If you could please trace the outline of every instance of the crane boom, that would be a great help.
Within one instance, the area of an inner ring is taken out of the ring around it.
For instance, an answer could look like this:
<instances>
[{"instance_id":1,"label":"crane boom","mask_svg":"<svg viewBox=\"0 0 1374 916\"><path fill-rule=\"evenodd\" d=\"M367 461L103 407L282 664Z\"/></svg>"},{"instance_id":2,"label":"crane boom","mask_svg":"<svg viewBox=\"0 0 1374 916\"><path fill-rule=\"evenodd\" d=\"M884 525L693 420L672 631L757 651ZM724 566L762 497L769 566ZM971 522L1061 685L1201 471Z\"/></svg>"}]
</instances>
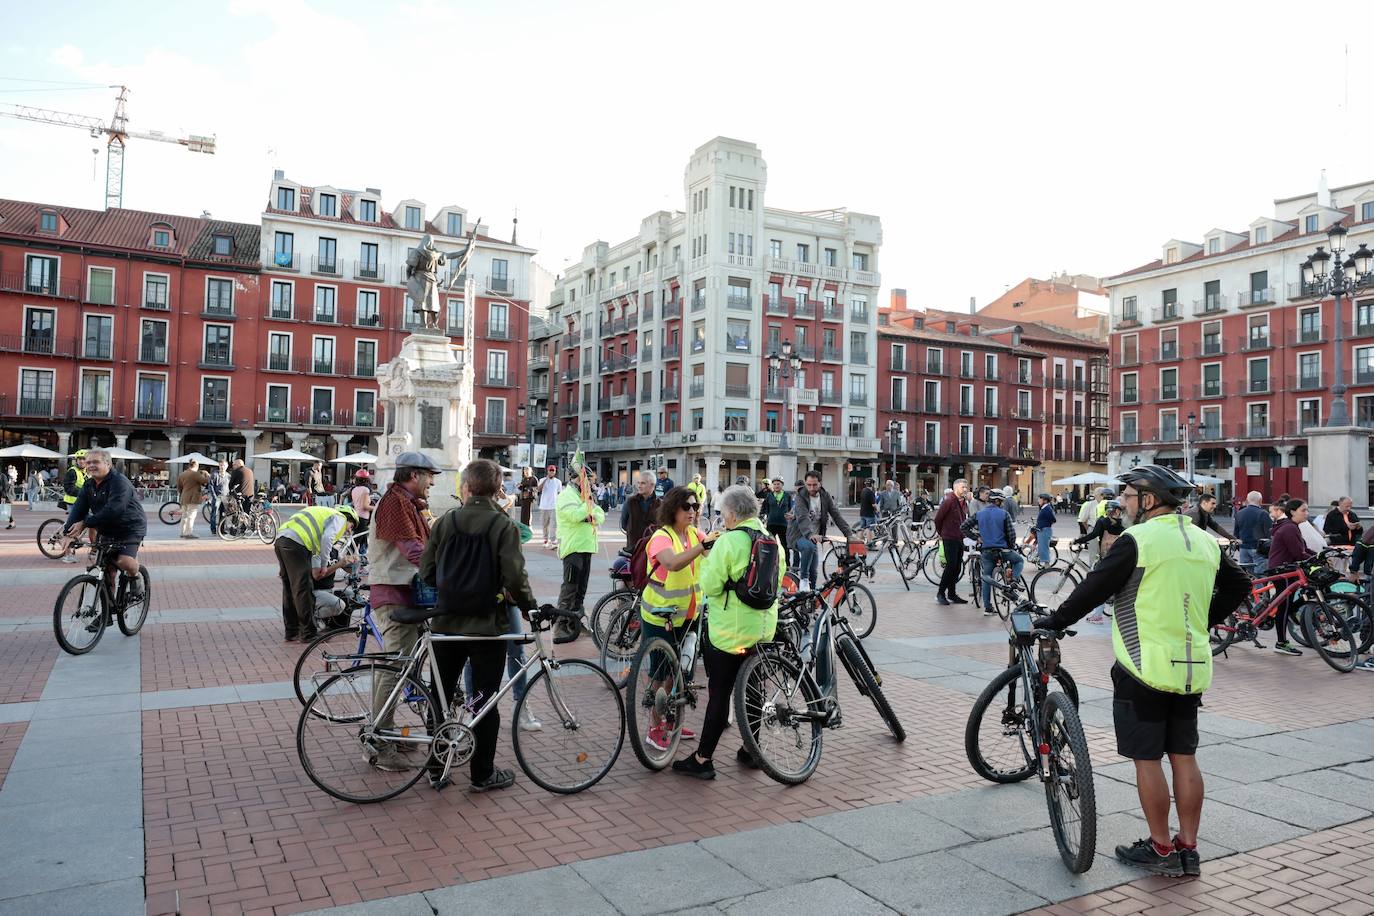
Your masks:
<instances>
[{"instance_id":1,"label":"crane boom","mask_svg":"<svg viewBox=\"0 0 1374 916\"><path fill-rule=\"evenodd\" d=\"M106 208L122 207L123 161L126 141L131 138L177 144L193 152L215 154L217 137L192 134L185 137L172 136L160 131L129 131L126 108L129 89L124 86L115 86L119 91L113 116L109 124L95 117L16 104L0 105L0 116L85 130L93 137L104 135L107 139L107 155Z\"/></svg>"}]
</instances>

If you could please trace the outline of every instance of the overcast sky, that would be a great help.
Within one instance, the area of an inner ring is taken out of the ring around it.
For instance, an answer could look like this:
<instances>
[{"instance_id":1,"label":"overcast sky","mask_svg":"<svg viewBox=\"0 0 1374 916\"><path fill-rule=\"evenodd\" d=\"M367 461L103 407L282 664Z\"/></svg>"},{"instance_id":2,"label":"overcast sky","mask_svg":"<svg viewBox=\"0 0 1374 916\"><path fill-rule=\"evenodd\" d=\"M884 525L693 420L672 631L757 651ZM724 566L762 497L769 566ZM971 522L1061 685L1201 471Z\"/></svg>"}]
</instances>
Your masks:
<instances>
[{"instance_id":1,"label":"overcast sky","mask_svg":"<svg viewBox=\"0 0 1374 916\"><path fill-rule=\"evenodd\" d=\"M1023 278L1062 270L1107 275L1153 259L1169 237L1197 240L1213 226L1242 229L1280 197L1313 191L1324 167L1333 186L1374 178L1374 161L1356 156L1374 140L1374 56L1359 35L1360 7L1241 2L1120 4L724 3L404 3L289 0L95 4L52 1L9 8L0 38L0 103L22 103L108 117L114 92L16 81L12 78L130 85L130 128L218 134L219 154L208 158L168 144L132 140L127 155L125 205L257 222L274 166L302 183L381 188L388 207L403 197L463 206L506 238L518 206L521 242L539 249L538 261L559 272L592 240L622 241L655 209L682 207L682 173L692 149L719 134L755 141L769 165L769 203L791 209L848 208L881 216L885 234L880 260L884 290L905 286L914 305L965 308L971 295L983 304ZM0 119L0 196L101 207L105 158L98 142L75 130ZM1345 111L1347 36L1356 40L1347 65L1354 118Z\"/></svg>"}]
</instances>

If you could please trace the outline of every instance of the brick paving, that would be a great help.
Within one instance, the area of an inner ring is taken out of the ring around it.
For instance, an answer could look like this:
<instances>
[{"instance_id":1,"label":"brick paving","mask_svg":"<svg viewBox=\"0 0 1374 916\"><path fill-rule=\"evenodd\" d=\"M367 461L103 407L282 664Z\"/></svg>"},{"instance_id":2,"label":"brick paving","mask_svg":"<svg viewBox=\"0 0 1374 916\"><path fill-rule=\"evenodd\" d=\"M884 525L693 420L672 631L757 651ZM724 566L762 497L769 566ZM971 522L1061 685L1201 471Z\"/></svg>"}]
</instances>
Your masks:
<instances>
[{"instance_id":1,"label":"brick paving","mask_svg":"<svg viewBox=\"0 0 1374 916\"><path fill-rule=\"evenodd\" d=\"M18 722L0 724L0 786L2 786L22 740L27 728L27 722Z\"/></svg>"},{"instance_id":2,"label":"brick paving","mask_svg":"<svg viewBox=\"0 0 1374 916\"><path fill-rule=\"evenodd\" d=\"M143 692L261 683L289 680L302 648L299 643L284 643L281 638L282 622L278 620L248 620L225 623L169 624L149 627L142 638L141 665Z\"/></svg>"},{"instance_id":3,"label":"brick paving","mask_svg":"<svg viewBox=\"0 0 1374 916\"><path fill-rule=\"evenodd\" d=\"M33 701L38 699L48 678L55 660L54 650L57 646L50 630L45 633L13 633L0 636L0 672L4 672L4 677L0 677L0 704Z\"/></svg>"}]
</instances>

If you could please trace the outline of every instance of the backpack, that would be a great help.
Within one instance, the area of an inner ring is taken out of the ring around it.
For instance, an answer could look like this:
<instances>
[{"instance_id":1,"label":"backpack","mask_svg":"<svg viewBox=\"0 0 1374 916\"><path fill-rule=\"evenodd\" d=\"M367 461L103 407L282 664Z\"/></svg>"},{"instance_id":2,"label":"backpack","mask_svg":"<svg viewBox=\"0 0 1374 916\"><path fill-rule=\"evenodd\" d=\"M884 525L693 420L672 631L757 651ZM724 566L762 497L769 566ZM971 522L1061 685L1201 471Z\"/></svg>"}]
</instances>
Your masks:
<instances>
[{"instance_id":1,"label":"backpack","mask_svg":"<svg viewBox=\"0 0 1374 916\"><path fill-rule=\"evenodd\" d=\"M500 584L497 563L489 541L490 531L506 516L494 512L492 519L480 535L454 531L437 558L435 577L438 595L436 609L439 614L461 617L479 617L494 614L500 607Z\"/></svg>"},{"instance_id":2,"label":"backpack","mask_svg":"<svg viewBox=\"0 0 1374 916\"><path fill-rule=\"evenodd\" d=\"M779 544L774 536L747 527L744 531L750 538L751 542L749 563L740 578L726 583L726 587L734 592L737 598L747 606L757 610L768 610L777 601L780 561Z\"/></svg>"},{"instance_id":3,"label":"backpack","mask_svg":"<svg viewBox=\"0 0 1374 916\"><path fill-rule=\"evenodd\" d=\"M651 572L647 549L650 541L659 528L652 525L646 525L645 529L631 552L629 561L630 581L631 587L638 592L643 590L649 584Z\"/></svg>"}]
</instances>

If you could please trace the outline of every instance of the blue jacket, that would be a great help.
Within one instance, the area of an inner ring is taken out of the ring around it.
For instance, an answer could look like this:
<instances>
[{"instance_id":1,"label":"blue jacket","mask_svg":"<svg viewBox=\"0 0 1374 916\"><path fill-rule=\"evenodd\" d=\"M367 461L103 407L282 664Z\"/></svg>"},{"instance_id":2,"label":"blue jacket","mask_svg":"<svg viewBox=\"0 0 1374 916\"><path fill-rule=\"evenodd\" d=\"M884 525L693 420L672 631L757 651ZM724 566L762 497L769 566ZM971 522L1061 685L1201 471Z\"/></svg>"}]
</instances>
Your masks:
<instances>
[{"instance_id":1,"label":"blue jacket","mask_svg":"<svg viewBox=\"0 0 1374 916\"><path fill-rule=\"evenodd\" d=\"M1057 517L1052 505L1047 504L1040 507L1035 524L1035 530L1048 529L1052 529Z\"/></svg>"},{"instance_id":2,"label":"blue jacket","mask_svg":"<svg viewBox=\"0 0 1374 916\"><path fill-rule=\"evenodd\" d=\"M1010 549L1015 541L1014 528L1009 514L1001 507L993 505L980 510L964 524L964 531L970 534L975 528L983 549Z\"/></svg>"},{"instance_id":3,"label":"blue jacket","mask_svg":"<svg viewBox=\"0 0 1374 916\"><path fill-rule=\"evenodd\" d=\"M1246 505L1236 515L1234 525L1234 534L1240 542L1241 546L1252 550L1257 548L1260 540L1270 537L1272 522L1267 511L1263 507L1252 505Z\"/></svg>"},{"instance_id":4,"label":"blue jacket","mask_svg":"<svg viewBox=\"0 0 1374 916\"><path fill-rule=\"evenodd\" d=\"M67 526L82 521L87 527L96 529L102 537L117 539L143 538L147 529L146 516L129 479L113 467L103 481L99 482L88 476L68 515Z\"/></svg>"}]
</instances>

